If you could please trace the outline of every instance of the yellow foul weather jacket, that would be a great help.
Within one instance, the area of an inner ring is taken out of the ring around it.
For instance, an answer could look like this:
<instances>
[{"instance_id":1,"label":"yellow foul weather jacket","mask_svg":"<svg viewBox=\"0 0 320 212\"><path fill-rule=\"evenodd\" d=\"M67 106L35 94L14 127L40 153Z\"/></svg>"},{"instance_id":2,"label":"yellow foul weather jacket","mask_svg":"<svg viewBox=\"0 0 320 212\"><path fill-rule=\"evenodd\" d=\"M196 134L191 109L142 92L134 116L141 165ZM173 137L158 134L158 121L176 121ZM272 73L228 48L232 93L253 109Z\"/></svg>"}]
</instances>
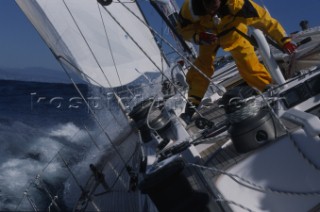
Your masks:
<instances>
[{"instance_id":1,"label":"yellow foul weather jacket","mask_svg":"<svg viewBox=\"0 0 320 212\"><path fill-rule=\"evenodd\" d=\"M246 37L248 25L261 30L281 46L290 40L286 35L285 31L278 21L271 17L267 11L252 1L248 0L221 0L221 5L215 16L206 14L204 7L201 0L186 0L181 8L179 16L179 24L177 28L178 31L184 39L193 42L196 34L202 32L211 32L218 35L218 41L210 45L200 45L199 50L199 55L193 64L210 78L213 73L213 63L217 50L221 47L226 51L230 52L236 63L240 73L243 78L249 85L257 88L260 90L264 90L266 86L272 82L271 76L259 61L254 51L254 47L250 43ZM208 86L209 82L193 68L188 71L187 80L189 84L189 97L193 97L193 103L198 104L201 100Z\"/></svg>"}]
</instances>

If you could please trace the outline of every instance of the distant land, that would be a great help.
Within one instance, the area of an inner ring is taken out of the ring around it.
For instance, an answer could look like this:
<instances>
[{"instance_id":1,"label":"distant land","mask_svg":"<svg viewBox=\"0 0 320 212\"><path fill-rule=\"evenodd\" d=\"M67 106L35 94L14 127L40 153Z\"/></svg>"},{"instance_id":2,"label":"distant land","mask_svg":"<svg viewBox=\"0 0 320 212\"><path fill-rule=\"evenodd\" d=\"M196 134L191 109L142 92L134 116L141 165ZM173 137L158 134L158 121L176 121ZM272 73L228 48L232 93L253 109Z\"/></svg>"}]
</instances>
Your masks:
<instances>
[{"instance_id":1,"label":"distant land","mask_svg":"<svg viewBox=\"0 0 320 212\"><path fill-rule=\"evenodd\" d=\"M64 71L60 70L48 69L49 68L39 67L17 68L8 68L0 67L0 80L15 80L20 81L41 82L63 83L71 83L70 79ZM74 74L71 75L73 79L76 83L84 83L84 79L83 81L78 75L74 73Z\"/></svg>"}]
</instances>

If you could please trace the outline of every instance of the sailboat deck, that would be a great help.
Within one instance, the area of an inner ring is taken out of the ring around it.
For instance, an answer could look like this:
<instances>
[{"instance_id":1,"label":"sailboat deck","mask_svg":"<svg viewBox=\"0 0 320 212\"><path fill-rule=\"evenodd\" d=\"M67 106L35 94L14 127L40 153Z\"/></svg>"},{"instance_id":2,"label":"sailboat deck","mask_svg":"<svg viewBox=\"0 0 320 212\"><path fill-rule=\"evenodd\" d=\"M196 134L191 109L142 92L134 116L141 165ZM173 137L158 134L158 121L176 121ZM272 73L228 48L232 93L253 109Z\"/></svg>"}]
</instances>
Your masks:
<instances>
[{"instance_id":1,"label":"sailboat deck","mask_svg":"<svg viewBox=\"0 0 320 212\"><path fill-rule=\"evenodd\" d=\"M232 145L227 147L222 150L220 147L228 141L229 141L229 137L225 130L216 136L205 138L200 141L207 143L206 147L202 149L200 153L202 160L203 164L207 166L212 166L218 168L224 168L234 164L245 156L238 154ZM224 123L227 119L223 108L219 108L217 101L211 104L213 105L202 107L199 112L203 115L202 116L211 121L216 125ZM188 126L188 131L191 133L195 133L200 130L193 123Z\"/></svg>"},{"instance_id":2,"label":"sailboat deck","mask_svg":"<svg viewBox=\"0 0 320 212\"><path fill-rule=\"evenodd\" d=\"M218 170L225 170L241 161L243 159L252 153L238 153L233 145L232 145L229 134L227 132L226 127L225 130L221 130L219 135L218 133L214 136L202 139L200 141L206 144L200 144L197 148L201 156L201 162L203 166L209 167L213 167ZM219 107L217 101L211 104L212 105L201 108L199 112L207 119L215 123L215 125L223 125L226 121L227 118L225 114L224 109ZM281 120L289 131L294 131L298 127L297 125L285 120ZM187 127L188 132L192 134L199 134L199 129L195 126L194 122ZM214 177L218 174L220 174L215 171L207 171L207 177ZM277 136L282 136L285 132L279 129ZM224 144L226 147L221 148ZM229 141L228 145L225 144Z\"/></svg>"}]
</instances>

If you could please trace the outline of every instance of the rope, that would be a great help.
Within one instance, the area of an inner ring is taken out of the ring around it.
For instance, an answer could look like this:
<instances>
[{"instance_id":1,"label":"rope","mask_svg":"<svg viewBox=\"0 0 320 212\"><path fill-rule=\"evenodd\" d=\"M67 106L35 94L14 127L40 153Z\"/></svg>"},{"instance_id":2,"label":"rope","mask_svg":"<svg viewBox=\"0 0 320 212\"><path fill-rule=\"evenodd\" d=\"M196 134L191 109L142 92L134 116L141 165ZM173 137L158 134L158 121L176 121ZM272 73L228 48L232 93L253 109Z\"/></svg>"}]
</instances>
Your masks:
<instances>
[{"instance_id":1,"label":"rope","mask_svg":"<svg viewBox=\"0 0 320 212\"><path fill-rule=\"evenodd\" d=\"M293 137L291 133L288 134L288 135L294 146L297 151L301 156L314 170L319 171L320 171L320 167L317 165L309 158L308 157L302 150L299 146L295 139Z\"/></svg>"},{"instance_id":2,"label":"rope","mask_svg":"<svg viewBox=\"0 0 320 212\"><path fill-rule=\"evenodd\" d=\"M276 113L271 106L262 93L257 89L255 90L259 93L263 100L266 104L270 111L277 120L282 128L284 129L286 133L290 140L291 142L292 140L293 145L297 151L302 157L311 167L317 171L320 171L320 167L313 162L302 150L299 146L295 139L293 137L292 133L290 133L288 129L277 114Z\"/></svg>"},{"instance_id":3,"label":"rope","mask_svg":"<svg viewBox=\"0 0 320 212\"><path fill-rule=\"evenodd\" d=\"M186 164L200 169L210 170L219 174L225 175L232 179L235 182L249 189L257 191L264 193L275 193L280 195L297 196L302 196L306 197L311 196L320 196L320 191L308 191L304 192L294 191L287 191L275 188L267 187L263 187L257 184L243 178L235 174L232 174L216 168L212 167L208 167L196 164L190 163Z\"/></svg>"},{"instance_id":4,"label":"rope","mask_svg":"<svg viewBox=\"0 0 320 212\"><path fill-rule=\"evenodd\" d=\"M214 199L214 201L219 202L223 202L234 205L249 212L254 212L253 210L249 209L250 208L244 206L240 204L230 200L226 200L221 197L218 199Z\"/></svg>"},{"instance_id":5,"label":"rope","mask_svg":"<svg viewBox=\"0 0 320 212\"><path fill-rule=\"evenodd\" d=\"M260 110L261 106L262 105L258 104L258 100L254 97L247 98L247 99L242 100L239 98L241 97L231 98L228 105L233 105L237 107L240 104L249 104L231 113L227 114L226 115L230 123L238 123L250 117L253 117L257 115Z\"/></svg>"}]
</instances>

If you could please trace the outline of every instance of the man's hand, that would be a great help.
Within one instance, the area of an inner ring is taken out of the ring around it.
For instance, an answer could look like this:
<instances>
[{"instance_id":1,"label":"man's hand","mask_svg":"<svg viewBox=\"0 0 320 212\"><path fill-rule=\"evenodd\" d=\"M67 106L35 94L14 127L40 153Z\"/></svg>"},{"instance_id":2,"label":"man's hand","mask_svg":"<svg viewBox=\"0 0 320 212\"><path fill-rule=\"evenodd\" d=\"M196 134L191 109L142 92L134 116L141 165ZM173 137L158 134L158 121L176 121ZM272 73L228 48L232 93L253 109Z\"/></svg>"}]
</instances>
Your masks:
<instances>
[{"instance_id":1,"label":"man's hand","mask_svg":"<svg viewBox=\"0 0 320 212\"><path fill-rule=\"evenodd\" d=\"M194 40L196 44L203 45L210 45L216 42L218 38L217 35L209 32L199 32L201 33L196 33L194 36Z\"/></svg>"},{"instance_id":2,"label":"man's hand","mask_svg":"<svg viewBox=\"0 0 320 212\"><path fill-rule=\"evenodd\" d=\"M290 41L286 43L283 45L283 49L285 53L286 51L286 53L291 55L292 54L294 53L297 48L297 46Z\"/></svg>"}]
</instances>

